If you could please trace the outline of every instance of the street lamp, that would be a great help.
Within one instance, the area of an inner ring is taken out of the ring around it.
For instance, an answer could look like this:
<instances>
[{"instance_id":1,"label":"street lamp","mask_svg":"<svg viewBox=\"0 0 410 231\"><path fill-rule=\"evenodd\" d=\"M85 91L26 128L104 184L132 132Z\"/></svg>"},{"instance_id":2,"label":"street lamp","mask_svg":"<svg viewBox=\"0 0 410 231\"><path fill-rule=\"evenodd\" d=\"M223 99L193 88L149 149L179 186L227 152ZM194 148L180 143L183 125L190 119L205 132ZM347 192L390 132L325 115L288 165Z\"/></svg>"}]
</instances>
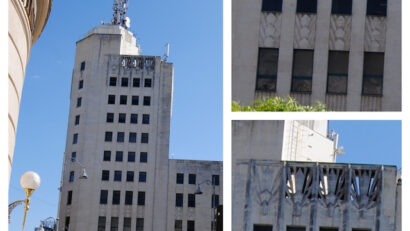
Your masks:
<instances>
[{"instance_id":1,"label":"street lamp","mask_svg":"<svg viewBox=\"0 0 410 231\"><path fill-rule=\"evenodd\" d=\"M10 216L13 209L17 206L24 203L25 205L24 210L24 214L22 226L22 230L24 230L27 212L29 208L30 201L30 197L36 189L40 186L41 180L38 174L32 171L27 171L29 172L24 173L21 178L20 181L20 185L21 185L25 192L26 198L25 200L20 200L13 202L9 205L9 223L10 221Z\"/></svg>"},{"instance_id":2,"label":"street lamp","mask_svg":"<svg viewBox=\"0 0 410 231\"><path fill-rule=\"evenodd\" d=\"M216 213L215 196L215 186L214 182L209 180L205 180L197 185L197 188L194 194L197 195L202 195L203 193L203 192L200 187L200 185L205 184L212 185L212 194L211 198L212 202L213 222L213 225L212 230L216 230Z\"/></svg>"}]
</instances>

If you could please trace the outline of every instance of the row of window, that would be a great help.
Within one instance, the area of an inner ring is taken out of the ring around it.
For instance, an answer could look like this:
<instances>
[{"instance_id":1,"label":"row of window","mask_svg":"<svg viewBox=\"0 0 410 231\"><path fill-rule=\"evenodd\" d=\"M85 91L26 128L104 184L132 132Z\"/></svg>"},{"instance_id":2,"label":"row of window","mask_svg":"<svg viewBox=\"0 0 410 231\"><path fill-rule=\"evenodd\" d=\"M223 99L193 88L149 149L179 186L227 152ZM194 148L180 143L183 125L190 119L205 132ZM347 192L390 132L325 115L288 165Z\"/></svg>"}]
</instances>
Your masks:
<instances>
[{"instance_id":1,"label":"row of window","mask_svg":"<svg viewBox=\"0 0 410 231\"><path fill-rule=\"evenodd\" d=\"M176 176L176 184L184 184L184 173L177 173ZM196 184L196 174L188 174L188 184ZM212 175L212 185L216 185L216 186L220 184L219 179L219 175Z\"/></svg>"},{"instance_id":2,"label":"row of window","mask_svg":"<svg viewBox=\"0 0 410 231\"><path fill-rule=\"evenodd\" d=\"M134 171L126 171L126 182L134 182ZM147 173L145 172L139 172L138 178L138 182L140 182L145 183L147 180ZM104 181L109 181L110 177L110 171L108 170L102 170L102 175L101 180ZM123 181L122 180L122 171L116 171L118 170L114 171L114 176L113 180L119 182ZM71 180L71 176L70 174L70 178Z\"/></svg>"},{"instance_id":3,"label":"row of window","mask_svg":"<svg viewBox=\"0 0 410 231\"><path fill-rule=\"evenodd\" d=\"M128 87L129 85L129 78L127 77L122 77L120 80L119 86L124 87ZM117 86L118 82L117 77L110 77L109 82L109 86ZM144 79L144 87L149 88L153 87L152 86L152 79L148 78ZM132 87L140 87L140 78L132 78Z\"/></svg>"},{"instance_id":4,"label":"row of window","mask_svg":"<svg viewBox=\"0 0 410 231\"><path fill-rule=\"evenodd\" d=\"M136 143L137 137L137 133L135 132L129 132L128 141L130 143ZM112 142L113 138L113 132L109 131L107 131L106 133L105 131L105 136L104 141L107 142ZM117 137L116 141L122 143L124 142L125 138L125 132L117 132ZM148 143L149 139L149 134L147 133L141 133L141 137L140 142L143 143Z\"/></svg>"},{"instance_id":5,"label":"row of window","mask_svg":"<svg viewBox=\"0 0 410 231\"><path fill-rule=\"evenodd\" d=\"M124 155L123 151L116 151L115 154L115 161L118 162L122 162L123 160L123 155ZM148 157L148 153L146 152L140 152L140 163L147 163ZM127 159L128 162L135 162L136 157L136 153L134 152L128 152ZM106 150L103 154L103 161L111 161L111 151Z\"/></svg>"},{"instance_id":6,"label":"row of window","mask_svg":"<svg viewBox=\"0 0 410 231\"><path fill-rule=\"evenodd\" d=\"M313 60L314 50L295 49L293 57L292 77L291 88L291 92L310 93L312 90ZM382 95L383 85L384 59L384 52L364 52L363 74L362 95ZM349 51L329 51L328 66L327 93L332 94L347 94L349 59ZM276 85L278 65L278 59L279 49L275 48L259 48L256 90L272 91L276 91Z\"/></svg>"},{"instance_id":7,"label":"row of window","mask_svg":"<svg viewBox=\"0 0 410 231\"><path fill-rule=\"evenodd\" d=\"M118 205L120 204L121 196L121 191L119 190L113 190L112 197L112 204L114 205ZM133 191L125 191L125 195L124 202L125 205L132 205L133 203ZM144 206L145 204L145 192L143 191L138 191L137 198L137 205ZM100 193L100 204L107 204L108 202L108 190L101 190Z\"/></svg>"},{"instance_id":8,"label":"row of window","mask_svg":"<svg viewBox=\"0 0 410 231\"><path fill-rule=\"evenodd\" d=\"M183 207L183 194L181 193L176 193L176 197L175 204L176 207ZM188 207L194 208L195 206L195 194L188 194L187 200L188 202ZM211 198L211 207L213 208L217 208L215 207L219 206L219 195L217 195L213 194Z\"/></svg>"},{"instance_id":9,"label":"row of window","mask_svg":"<svg viewBox=\"0 0 410 231\"><path fill-rule=\"evenodd\" d=\"M253 230L256 231L271 231L273 230L273 226L271 225L259 225L255 224ZM287 226L286 229L286 231L306 231L306 227L298 226ZM328 227L321 227L320 226L319 231L336 231L340 230L338 228ZM370 231L371 229L356 228L352 228L352 231Z\"/></svg>"},{"instance_id":10,"label":"row of window","mask_svg":"<svg viewBox=\"0 0 410 231\"><path fill-rule=\"evenodd\" d=\"M118 231L119 229L119 218L117 217L111 217L111 221L109 227L110 227L110 231ZM107 220L106 217L100 216L99 215L98 222L98 231L106 231L106 224ZM123 231L131 231L131 218L129 217L124 217L123 224ZM136 218L136 231L143 231L144 229L144 218Z\"/></svg>"},{"instance_id":11,"label":"row of window","mask_svg":"<svg viewBox=\"0 0 410 231\"><path fill-rule=\"evenodd\" d=\"M120 105L127 105L127 100L128 96L126 95L120 95L119 102ZM144 96L143 99L143 106L150 106L151 104L151 97L149 96ZM131 105L139 105L139 96L134 95L132 96L131 97ZM115 104L116 100L116 95L108 95L108 104ZM77 103L77 107L79 107L78 105L78 101ZM81 107L81 103L80 101L80 105Z\"/></svg>"},{"instance_id":12,"label":"row of window","mask_svg":"<svg viewBox=\"0 0 410 231\"><path fill-rule=\"evenodd\" d=\"M371 16L386 16L387 12L387 0L367 0L366 15ZM352 0L332 0L332 5L331 14L337 14L352 15ZM296 11L298 13L317 13L317 0L297 0L297 4ZM262 5L262 11L267 12L282 12L283 0L263 0Z\"/></svg>"},{"instance_id":13,"label":"row of window","mask_svg":"<svg viewBox=\"0 0 410 231\"><path fill-rule=\"evenodd\" d=\"M132 112L129 116L129 123L133 124L137 124L138 122L138 114L132 114ZM118 123L126 123L127 117L126 113L119 113L118 116ZM106 120L107 123L113 123L115 119L115 114L113 113L107 113ZM149 124L150 122L150 115L148 114L143 114L142 117L142 124ZM76 121L77 123L77 120Z\"/></svg>"}]
</instances>

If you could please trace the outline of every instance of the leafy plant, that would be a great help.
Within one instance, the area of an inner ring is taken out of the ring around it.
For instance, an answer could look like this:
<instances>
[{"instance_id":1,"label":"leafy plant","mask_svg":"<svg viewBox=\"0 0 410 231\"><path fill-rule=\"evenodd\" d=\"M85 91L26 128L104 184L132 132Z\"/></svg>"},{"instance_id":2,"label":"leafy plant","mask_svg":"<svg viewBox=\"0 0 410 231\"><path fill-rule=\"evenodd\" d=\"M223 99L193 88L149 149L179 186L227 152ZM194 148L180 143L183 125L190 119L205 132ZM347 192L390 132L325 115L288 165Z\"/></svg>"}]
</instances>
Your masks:
<instances>
[{"instance_id":1,"label":"leafy plant","mask_svg":"<svg viewBox=\"0 0 410 231\"><path fill-rule=\"evenodd\" d=\"M267 111L271 111L294 112L322 112L326 111L326 106L318 101L317 101L315 105L309 106L301 105L293 98L289 96L285 98L279 97L275 97L264 99L260 99L256 100L253 104L249 105L241 106L239 102L232 101L232 112L246 112Z\"/></svg>"}]
</instances>

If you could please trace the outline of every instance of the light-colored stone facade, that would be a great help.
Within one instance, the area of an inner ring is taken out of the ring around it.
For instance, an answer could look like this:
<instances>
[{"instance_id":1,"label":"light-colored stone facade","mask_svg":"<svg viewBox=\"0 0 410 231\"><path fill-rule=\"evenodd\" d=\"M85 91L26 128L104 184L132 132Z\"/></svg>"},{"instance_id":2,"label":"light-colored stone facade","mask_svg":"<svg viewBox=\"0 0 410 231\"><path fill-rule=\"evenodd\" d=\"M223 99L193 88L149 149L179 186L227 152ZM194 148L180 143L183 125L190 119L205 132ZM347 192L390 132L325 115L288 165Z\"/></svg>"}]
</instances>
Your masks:
<instances>
[{"instance_id":1,"label":"light-colored stone facade","mask_svg":"<svg viewBox=\"0 0 410 231\"><path fill-rule=\"evenodd\" d=\"M238 101L242 104L251 104L255 99L278 96L293 96L300 104L311 105L318 101L325 103L328 109L336 111L401 111L401 0L387 0L387 16L380 16L366 15L367 1L352 1L351 14L332 14L332 0L317 0L317 13L296 13L298 0L277 0L283 4L280 11L261 11L263 0L238 0L232 2L232 100ZM378 52L384 55L384 69L381 75L381 89L376 95L364 91L364 60L365 52ZM313 51L310 79L310 89L305 92L300 92L292 89L293 80L294 50L302 50ZM275 84L265 89L258 88L257 77L259 52L260 48L278 48L277 68L275 77L271 77ZM346 90L336 93L328 90L328 64L330 51L348 51L348 67L345 78L335 78L336 84L345 86ZM343 3L348 4L349 0Z\"/></svg>"},{"instance_id":2,"label":"light-colored stone facade","mask_svg":"<svg viewBox=\"0 0 410 231\"><path fill-rule=\"evenodd\" d=\"M9 178L10 176L15 144L15 138L17 130L19 110L20 103L24 81L26 66L28 62L32 46L37 41L45 26L51 10L52 0L9 0L8 3L8 83L8 153Z\"/></svg>"}]
</instances>

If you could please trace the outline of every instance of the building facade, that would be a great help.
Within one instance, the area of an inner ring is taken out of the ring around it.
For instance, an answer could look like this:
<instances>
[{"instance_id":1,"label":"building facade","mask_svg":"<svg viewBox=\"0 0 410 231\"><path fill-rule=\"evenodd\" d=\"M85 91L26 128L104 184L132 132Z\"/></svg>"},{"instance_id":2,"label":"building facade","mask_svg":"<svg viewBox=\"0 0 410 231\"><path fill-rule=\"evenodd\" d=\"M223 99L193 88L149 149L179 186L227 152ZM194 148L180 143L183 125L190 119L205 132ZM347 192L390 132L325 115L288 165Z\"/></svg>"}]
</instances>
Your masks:
<instances>
[{"instance_id":1,"label":"building facade","mask_svg":"<svg viewBox=\"0 0 410 231\"><path fill-rule=\"evenodd\" d=\"M363 1L341 0L239 0L232 2L232 100L245 104L251 104L255 99L279 96L291 96L304 105L313 105L317 101L324 103L328 109L336 111L401 111L401 0L369 0Z\"/></svg>"},{"instance_id":2,"label":"building facade","mask_svg":"<svg viewBox=\"0 0 410 231\"><path fill-rule=\"evenodd\" d=\"M59 221L59 230L118 230L122 231L211 230L214 218L214 209L210 202L216 197L222 203L222 162L178 160L169 160L169 143L173 90L173 64L157 56L142 56L134 35L126 28L130 25L120 19L110 24L103 24L93 29L82 39L78 41L72 80L70 99L70 109L58 215ZM202 188L201 195L195 192L198 186Z\"/></svg>"}]
</instances>

